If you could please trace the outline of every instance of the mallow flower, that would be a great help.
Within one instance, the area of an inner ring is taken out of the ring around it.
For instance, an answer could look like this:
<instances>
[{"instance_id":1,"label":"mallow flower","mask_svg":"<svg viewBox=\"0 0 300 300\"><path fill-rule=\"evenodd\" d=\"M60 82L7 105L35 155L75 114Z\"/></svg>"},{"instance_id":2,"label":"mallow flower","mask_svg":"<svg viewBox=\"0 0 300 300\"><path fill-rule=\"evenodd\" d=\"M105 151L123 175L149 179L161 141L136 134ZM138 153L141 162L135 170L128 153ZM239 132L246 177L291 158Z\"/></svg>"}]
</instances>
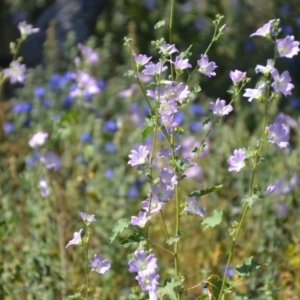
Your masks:
<instances>
[{"instance_id":1,"label":"mallow flower","mask_svg":"<svg viewBox=\"0 0 300 300\"><path fill-rule=\"evenodd\" d=\"M291 92L291 91L294 87L295 86L291 83L291 78L288 71L284 71L280 76L279 73L275 67L271 72L272 78L273 76L274 81L271 85L274 89L276 92L281 93L285 96L293 94Z\"/></svg>"},{"instance_id":2,"label":"mallow flower","mask_svg":"<svg viewBox=\"0 0 300 300\"><path fill-rule=\"evenodd\" d=\"M228 170L229 172L233 171L238 172L246 165L244 159L245 161L246 155L245 157L245 152L241 149L237 149L235 150L234 151L234 155L229 157L229 158L227 161L229 164L230 165Z\"/></svg>"},{"instance_id":3,"label":"mallow flower","mask_svg":"<svg viewBox=\"0 0 300 300\"><path fill-rule=\"evenodd\" d=\"M246 72L242 72L238 70L234 70L236 71L230 71L230 77L234 84L236 84L240 82L245 78L246 74Z\"/></svg>"},{"instance_id":4,"label":"mallow flower","mask_svg":"<svg viewBox=\"0 0 300 300\"><path fill-rule=\"evenodd\" d=\"M269 132L268 138L271 143L276 144L281 148L284 148L288 146L289 144L289 138L288 129L284 124L284 119L281 117L277 117L275 120L275 122L267 127L267 128Z\"/></svg>"},{"instance_id":5,"label":"mallow flower","mask_svg":"<svg viewBox=\"0 0 300 300\"><path fill-rule=\"evenodd\" d=\"M200 217L204 217L205 212L205 208L200 207L195 197L187 197L186 200L187 206L185 207L185 211L187 211L189 213L200 216Z\"/></svg>"},{"instance_id":6,"label":"mallow flower","mask_svg":"<svg viewBox=\"0 0 300 300\"><path fill-rule=\"evenodd\" d=\"M201 54L201 59L197 61L199 68L199 70L198 71L209 77L217 75L216 74L214 71L215 68L217 68L217 64L216 66L215 62L209 62L208 56L206 54L204 55Z\"/></svg>"},{"instance_id":7,"label":"mallow flower","mask_svg":"<svg viewBox=\"0 0 300 300\"><path fill-rule=\"evenodd\" d=\"M45 142L48 137L48 133L44 132L37 132L37 133L33 135L31 139L29 141L29 143L28 143L31 148L34 148L38 146L42 146Z\"/></svg>"},{"instance_id":8,"label":"mallow flower","mask_svg":"<svg viewBox=\"0 0 300 300\"><path fill-rule=\"evenodd\" d=\"M266 84L265 83L261 83L256 89L245 89L245 93L243 95L244 97L248 97L249 98L248 101L251 102L252 102L253 99L256 99L261 100L264 90L266 86Z\"/></svg>"},{"instance_id":9,"label":"mallow flower","mask_svg":"<svg viewBox=\"0 0 300 300\"><path fill-rule=\"evenodd\" d=\"M233 109L232 105L226 105L226 101L218 98L215 103L213 102L210 103L210 108L213 112L213 114L218 115L216 116L221 117L225 115L228 115Z\"/></svg>"},{"instance_id":10,"label":"mallow flower","mask_svg":"<svg viewBox=\"0 0 300 300\"><path fill-rule=\"evenodd\" d=\"M134 259L129 261L129 271L132 272L136 272L140 275L142 276L150 273L154 273L157 267L157 260L154 255L155 254L151 254L147 255L146 251L142 250L139 250L135 251L135 257Z\"/></svg>"},{"instance_id":11,"label":"mallow flower","mask_svg":"<svg viewBox=\"0 0 300 300\"><path fill-rule=\"evenodd\" d=\"M273 23L276 20L274 19L271 20L267 23L265 24L254 33L250 35L250 37L255 36L270 37L271 35L271 27Z\"/></svg>"},{"instance_id":12,"label":"mallow flower","mask_svg":"<svg viewBox=\"0 0 300 300\"><path fill-rule=\"evenodd\" d=\"M147 146L141 146L143 145L139 146L139 147L138 151L134 150L131 150L131 154L129 155L130 161L129 159L128 164L133 165L131 166L141 165L145 164L147 161L147 159L149 152L147 149Z\"/></svg>"},{"instance_id":13,"label":"mallow flower","mask_svg":"<svg viewBox=\"0 0 300 300\"><path fill-rule=\"evenodd\" d=\"M4 77L9 78L11 84L20 83L24 83L26 78L26 67L24 64L20 64L20 62L16 60L10 63L10 68L8 68L4 69Z\"/></svg>"},{"instance_id":14,"label":"mallow flower","mask_svg":"<svg viewBox=\"0 0 300 300\"><path fill-rule=\"evenodd\" d=\"M100 274L104 274L110 269L110 265L108 261L108 260L103 259L103 258L101 255L97 254L95 254L93 259L89 261L89 265L92 271L94 271Z\"/></svg>"},{"instance_id":15,"label":"mallow flower","mask_svg":"<svg viewBox=\"0 0 300 300\"><path fill-rule=\"evenodd\" d=\"M66 247L66 248L70 246L71 245L82 245L82 243L81 234L83 229L78 230L80 231L74 233L73 235L73 239L69 241Z\"/></svg>"},{"instance_id":16,"label":"mallow flower","mask_svg":"<svg viewBox=\"0 0 300 300\"><path fill-rule=\"evenodd\" d=\"M277 46L277 50L280 57L284 57L291 58L295 55L297 55L300 50L299 48L300 42L296 41L294 41L294 36L289 36L289 35L282 39L278 39L276 42Z\"/></svg>"}]
</instances>

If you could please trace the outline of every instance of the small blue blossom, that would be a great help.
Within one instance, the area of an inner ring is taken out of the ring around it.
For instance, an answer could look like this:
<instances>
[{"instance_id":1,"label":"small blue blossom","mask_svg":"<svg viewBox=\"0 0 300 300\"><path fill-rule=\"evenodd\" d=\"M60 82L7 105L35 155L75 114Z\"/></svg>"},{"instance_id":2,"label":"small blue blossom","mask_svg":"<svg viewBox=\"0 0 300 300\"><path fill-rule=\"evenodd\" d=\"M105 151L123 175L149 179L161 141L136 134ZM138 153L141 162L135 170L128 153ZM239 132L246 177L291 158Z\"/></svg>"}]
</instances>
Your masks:
<instances>
[{"instance_id":1,"label":"small blue blossom","mask_svg":"<svg viewBox=\"0 0 300 300\"><path fill-rule=\"evenodd\" d=\"M13 132L15 131L15 127L13 123L11 122L5 122L3 128L4 132L8 134Z\"/></svg>"},{"instance_id":2,"label":"small blue blossom","mask_svg":"<svg viewBox=\"0 0 300 300\"><path fill-rule=\"evenodd\" d=\"M97 80L97 85L100 90L103 90L106 86L106 81L102 79L98 81Z\"/></svg>"},{"instance_id":3,"label":"small blue blossom","mask_svg":"<svg viewBox=\"0 0 300 300\"><path fill-rule=\"evenodd\" d=\"M199 132L202 128L202 123L198 121L193 121L195 122L191 122L189 125L189 128L191 132Z\"/></svg>"},{"instance_id":4,"label":"small blue blossom","mask_svg":"<svg viewBox=\"0 0 300 300\"><path fill-rule=\"evenodd\" d=\"M62 108L67 109L69 109L72 105L74 101L72 97L68 96L66 97L65 97L62 103Z\"/></svg>"},{"instance_id":5,"label":"small blue blossom","mask_svg":"<svg viewBox=\"0 0 300 300\"><path fill-rule=\"evenodd\" d=\"M103 126L103 130L107 132L116 132L118 129L116 122L112 121L113 120L109 120L105 122Z\"/></svg>"},{"instance_id":6,"label":"small blue blossom","mask_svg":"<svg viewBox=\"0 0 300 300\"><path fill-rule=\"evenodd\" d=\"M195 104L191 104L189 107L190 111L196 115L196 116L200 116L204 114L204 110L202 106L200 104L194 103Z\"/></svg>"},{"instance_id":7,"label":"small blue blossom","mask_svg":"<svg viewBox=\"0 0 300 300\"><path fill-rule=\"evenodd\" d=\"M84 143L91 143L92 141L92 136L88 133L85 133L81 134L80 140Z\"/></svg>"},{"instance_id":8,"label":"small blue blossom","mask_svg":"<svg viewBox=\"0 0 300 300\"><path fill-rule=\"evenodd\" d=\"M49 82L50 87L55 91L59 90L60 89L60 85L61 77L59 74L53 74L50 79Z\"/></svg>"},{"instance_id":9,"label":"small blue blossom","mask_svg":"<svg viewBox=\"0 0 300 300\"><path fill-rule=\"evenodd\" d=\"M116 145L112 142L107 142L105 145L105 151L112 153L116 152L117 150L117 149Z\"/></svg>"},{"instance_id":10,"label":"small blue blossom","mask_svg":"<svg viewBox=\"0 0 300 300\"><path fill-rule=\"evenodd\" d=\"M34 97L37 98L41 98L45 96L46 92L45 88L41 87L36 87L34 90Z\"/></svg>"},{"instance_id":11,"label":"small blue blossom","mask_svg":"<svg viewBox=\"0 0 300 300\"><path fill-rule=\"evenodd\" d=\"M18 114L21 113L26 112L30 112L32 110L32 106L31 103L27 102L23 102L15 104L14 103L13 110L14 112Z\"/></svg>"},{"instance_id":12,"label":"small blue blossom","mask_svg":"<svg viewBox=\"0 0 300 300\"><path fill-rule=\"evenodd\" d=\"M134 186L128 190L126 194L127 198L136 198L139 194L139 192L136 186Z\"/></svg>"},{"instance_id":13,"label":"small blue blossom","mask_svg":"<svg viewBox=\"0 0 300 300\"><path fill-rule=\"evenodd\" d=\"M104 173L105 178L110 179L114 176L114 172L113 169L109 168L105 170Z\"/></svg>"},{"instance_id":14,"label":"small blue blossom","mask_svg":"<svg viewBox=\"0 0 300 300\"><path fill-rule=\"evenodd\" d=\"M24 128L28 128L31 124L32 123L32 119L29 117L27 118L26 118L22 125Z\"/></svg>"}]
</instances>

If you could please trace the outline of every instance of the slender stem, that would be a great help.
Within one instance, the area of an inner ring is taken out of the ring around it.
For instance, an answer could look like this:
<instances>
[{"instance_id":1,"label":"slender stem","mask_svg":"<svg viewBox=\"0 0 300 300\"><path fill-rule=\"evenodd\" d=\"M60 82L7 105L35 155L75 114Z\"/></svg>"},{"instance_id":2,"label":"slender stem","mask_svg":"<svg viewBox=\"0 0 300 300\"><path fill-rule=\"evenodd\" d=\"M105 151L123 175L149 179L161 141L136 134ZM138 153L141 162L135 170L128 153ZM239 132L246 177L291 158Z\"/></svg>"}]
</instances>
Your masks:
<instances>
[{"instance_id":1,"label":"slender stem","mask_svg":"<svg viewBox=\"0 0 300 300\"><path fill-rule=\"evenodd\" d=\"M150 240L149 241L150 243L163 250L167 252L173 256L174 256L174 253L167 249L155 243Z\"/></svg>"},{"instance_id":2,"label":"slender stem","mask_svg":"<svg viewBox=\"0 0 300 300\"><path fill-rule=\"evenodd\" d=\"M258 149L254 159L254 162L252 174L250 182L249 195L252 196L253 194L254 181L256 172L260 157L262 151L265 138L265 131L267 119L268 104L268 100L270 92L270 90L268 86L266 101L265 99L265 107L264 114L262 131L259 148ZM235 234L232 240L232 243L229 255L226 266L225 272L223 277L222 284L218 300L221 300L224 289L228 271L231 261L235 247L237 239L239 235L246 216L249 209L249 205L245 205L245 207L242 216Z\"/></svg>"},{"instance_id":3,"label":"slender stem","mask_svg":"<svg viewBox=\"0 0 300 300\"><path fill-rule=\"evenodd\" d=\"M161 218L162 216L163 223L167 238L171 238L170 237L166 224L163 212L161 211L163 210L160 210Z\"/></svg>"},{"instance_id":4,"label":"slender stem","mask_svg":"<svg viewBox=\"0 0 300 300\"><path fill-rule=\"evenodd\" d=\"M85 255L85 265L86 263L85 270L85 292L86 290L85 296L85 300L88 300L89 286L89 268L88 251L88 243L86 243L84 247ZM89 241L90 232L90 228L88 228L88 234L87 232L88 238Z\"/></svg>"},{"instance_id":5,"label":"slender stem","mask_svg":"<svg viewBox=\"0 0 300 300\"><path fill-rule=\"evenodd\" d=\"M174 6L174 0L170 0L170 12L169 29L169 42L171 45L172 41L172 36L173 22ZM172 62L171 65L170 63L171 71L171 75L173 81L174 78L174 70ZM171 61L172 61L172 54L170 57Z\"/></svg>"}]
</instances>

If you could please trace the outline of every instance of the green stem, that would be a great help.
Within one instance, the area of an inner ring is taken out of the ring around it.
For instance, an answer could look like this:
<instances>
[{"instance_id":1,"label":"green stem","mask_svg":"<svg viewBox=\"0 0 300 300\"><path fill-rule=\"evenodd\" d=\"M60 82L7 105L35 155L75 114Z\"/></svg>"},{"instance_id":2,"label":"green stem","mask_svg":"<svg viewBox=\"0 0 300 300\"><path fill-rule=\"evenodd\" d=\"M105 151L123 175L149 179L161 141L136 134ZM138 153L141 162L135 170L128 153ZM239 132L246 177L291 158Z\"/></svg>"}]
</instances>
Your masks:
<instances>
[{"instance_id":1,"label":"green stem","mask_svg":"<svg viewBox=\"0 0 300 300\"><path fill-rule=\"evenodd\" d=\"M88 300L89 286L89 267L88 250L88 243L86 243L84 248L85 252L85 265L86 263L85 272L85 292L86 290L85 296L85 300ZM88 228L88 234L87 232L88 238L89 241L90 232L90 228Z\"/></svg>"},{"instance_id":2,"label":"green stem","mask_svg":"<svg viewBox=\"0 0 300 300\"><path fill-rule=\"evenodd\" d=\"M254 181L256 172L260 157L262 151L265 138L265 131L267 119L268 104L268 100L270 93L270 88L268 87L266 100L265 101L265 106L263 122L262 134L261 135L260 144L256 156L255 154L253 169L251 178L249 191L249 195L252 196L253 194ZM225 272L223 277L222 284L218 300L221 300L222 298L228 271L231 261L237 240L239 235L246 216L249 209L249 205L245 205L245 207L240 221L236 232L232 240L232 243L229 255L226 266Z\"/></svg>"}]
</instances>

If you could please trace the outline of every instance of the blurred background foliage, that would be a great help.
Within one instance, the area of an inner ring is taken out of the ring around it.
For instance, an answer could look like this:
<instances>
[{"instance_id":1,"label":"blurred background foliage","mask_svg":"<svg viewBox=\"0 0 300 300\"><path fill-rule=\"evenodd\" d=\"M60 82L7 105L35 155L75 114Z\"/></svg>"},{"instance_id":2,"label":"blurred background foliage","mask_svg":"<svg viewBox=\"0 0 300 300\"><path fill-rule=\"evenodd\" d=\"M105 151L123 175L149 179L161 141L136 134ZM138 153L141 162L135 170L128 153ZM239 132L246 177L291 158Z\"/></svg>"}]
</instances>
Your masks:
<instances>
[{"instance_id":1,"label":"blurred background foliage","mask_svg":"<svg viewBox=\"0 0 300 300\"><path fill-rule=\"evenodd\" d=\"M150 41L163 37L168 40L168 26L156 31L152 28L160 20L169 18L169 1L149 0L109 1L100 14L89 38L85 44L95 48L100 58L98 65L87 70L99 81L102 93L83 103L73 101L67 97L72 82L67 75L75 70L74 59L78 55L74 33L70 32L64 45L59 45L55 37L55 23L48 28L44 64L28 70L26 85L16 88L6 87L0 103L0 199L1 203L0 228L1 243L0 288L1 299L64 299L83 283L82 254L78 247L65 248L67 242L82 226L78 212L96 213L97 221L92 239L90 253L100 253L112 263L111 271L104 276L92 273L90 285L95 286L93 299L134 299L130 287L136 285L134 278L128 271L126 255L133 250L108 241L112 228L118 219L137 214L148 191L143 177L127 165L129 151L141 142L140 137L144 118L148 112L143 99L133 80L122 76L131 67L131 56L123 46L124 35L132 38L136 52L158 57ZM278 66L280 73L288 69L293 79L294 88L292 97L278 98L272 108L269 125L280 111L290 116L295 125L291 130L291 149L279 150L272 145L267 147L256 181L262 189L273 182L280 182L281 188L274 194L255 204L248 216L238 243L232 267L238 264L252 254L264 267L237 287L230 299L300 299L300 275L299 166L300 56L290 59L280 59ZM253 79L247 87L253 87L260 77L253 71L257 64L265 65L266 60L273 57L272 47L261 38L248 37L270 19L281 18L282 36L289 34L300 40L300 9L298 0L278 1L229 0L175 1L174 27L171 40L181 52L193 44L191 60L193 67L208 45L213 33L212 22L216 14L223 14L227 25L224 36L210 49L209 56L218 65L217 76L209 79L201 78L202 91L192 104L186 107L178 119L186 131L186 137L182 137L183 151L191 151L204 137L207 129L201 125L209 114L209 103L217 98L229 100L230 70L240 69ZM240 218L241 199L248 189L250 175L245 170L237 174L228 173L226 161L235 148L253 146L261 131L262 108L258 102L249 103L244 97L234 103L235 113L222 121L210 135L206 149L198 160L199 170L183 183L181 194L183 198L193 190L224 183L224 190L201 199L209 215L216 207L225 209L224 227L229 227L231 222ZM200 219L192 216L182 216L181 270L188 287L200 283L213 273L222 275L230 244L227 234L221 229L203 231ZM38 17L54 1L46 0L33 1L5 0L0 3L0 54L3 69L9 62L9 42L18 38L17 24L24 19L33 24ZM40 129L51 134L46 148L60 154L63 164L59 171L47 171L38 162L37 155L28 145L29 138ZM172 260L164 256L160 249L153 249L159 260L161 279L172 275ZM51 196L43 199L37 186L40 177L46 178L51 184ZM157 243L166 244L161 234L162 222L157 218L151 227ZM14 105L29 102L32 108L17 113ZM36 87L45 88L45 95L40 97L35 94ZM186 300L202 292L201 287L186 296ZM172 215L172 205L166 211L167 217ZM118 94L130 88L126 97ZM157 168L165 163L157 158ZM238 278L234 273L231 279L234 283ZM63 55L56 54L63 49ZM194 81L201 79L195 75ZM8 131L7 123L12 125Z\"/></svg>"}]
</instances>

